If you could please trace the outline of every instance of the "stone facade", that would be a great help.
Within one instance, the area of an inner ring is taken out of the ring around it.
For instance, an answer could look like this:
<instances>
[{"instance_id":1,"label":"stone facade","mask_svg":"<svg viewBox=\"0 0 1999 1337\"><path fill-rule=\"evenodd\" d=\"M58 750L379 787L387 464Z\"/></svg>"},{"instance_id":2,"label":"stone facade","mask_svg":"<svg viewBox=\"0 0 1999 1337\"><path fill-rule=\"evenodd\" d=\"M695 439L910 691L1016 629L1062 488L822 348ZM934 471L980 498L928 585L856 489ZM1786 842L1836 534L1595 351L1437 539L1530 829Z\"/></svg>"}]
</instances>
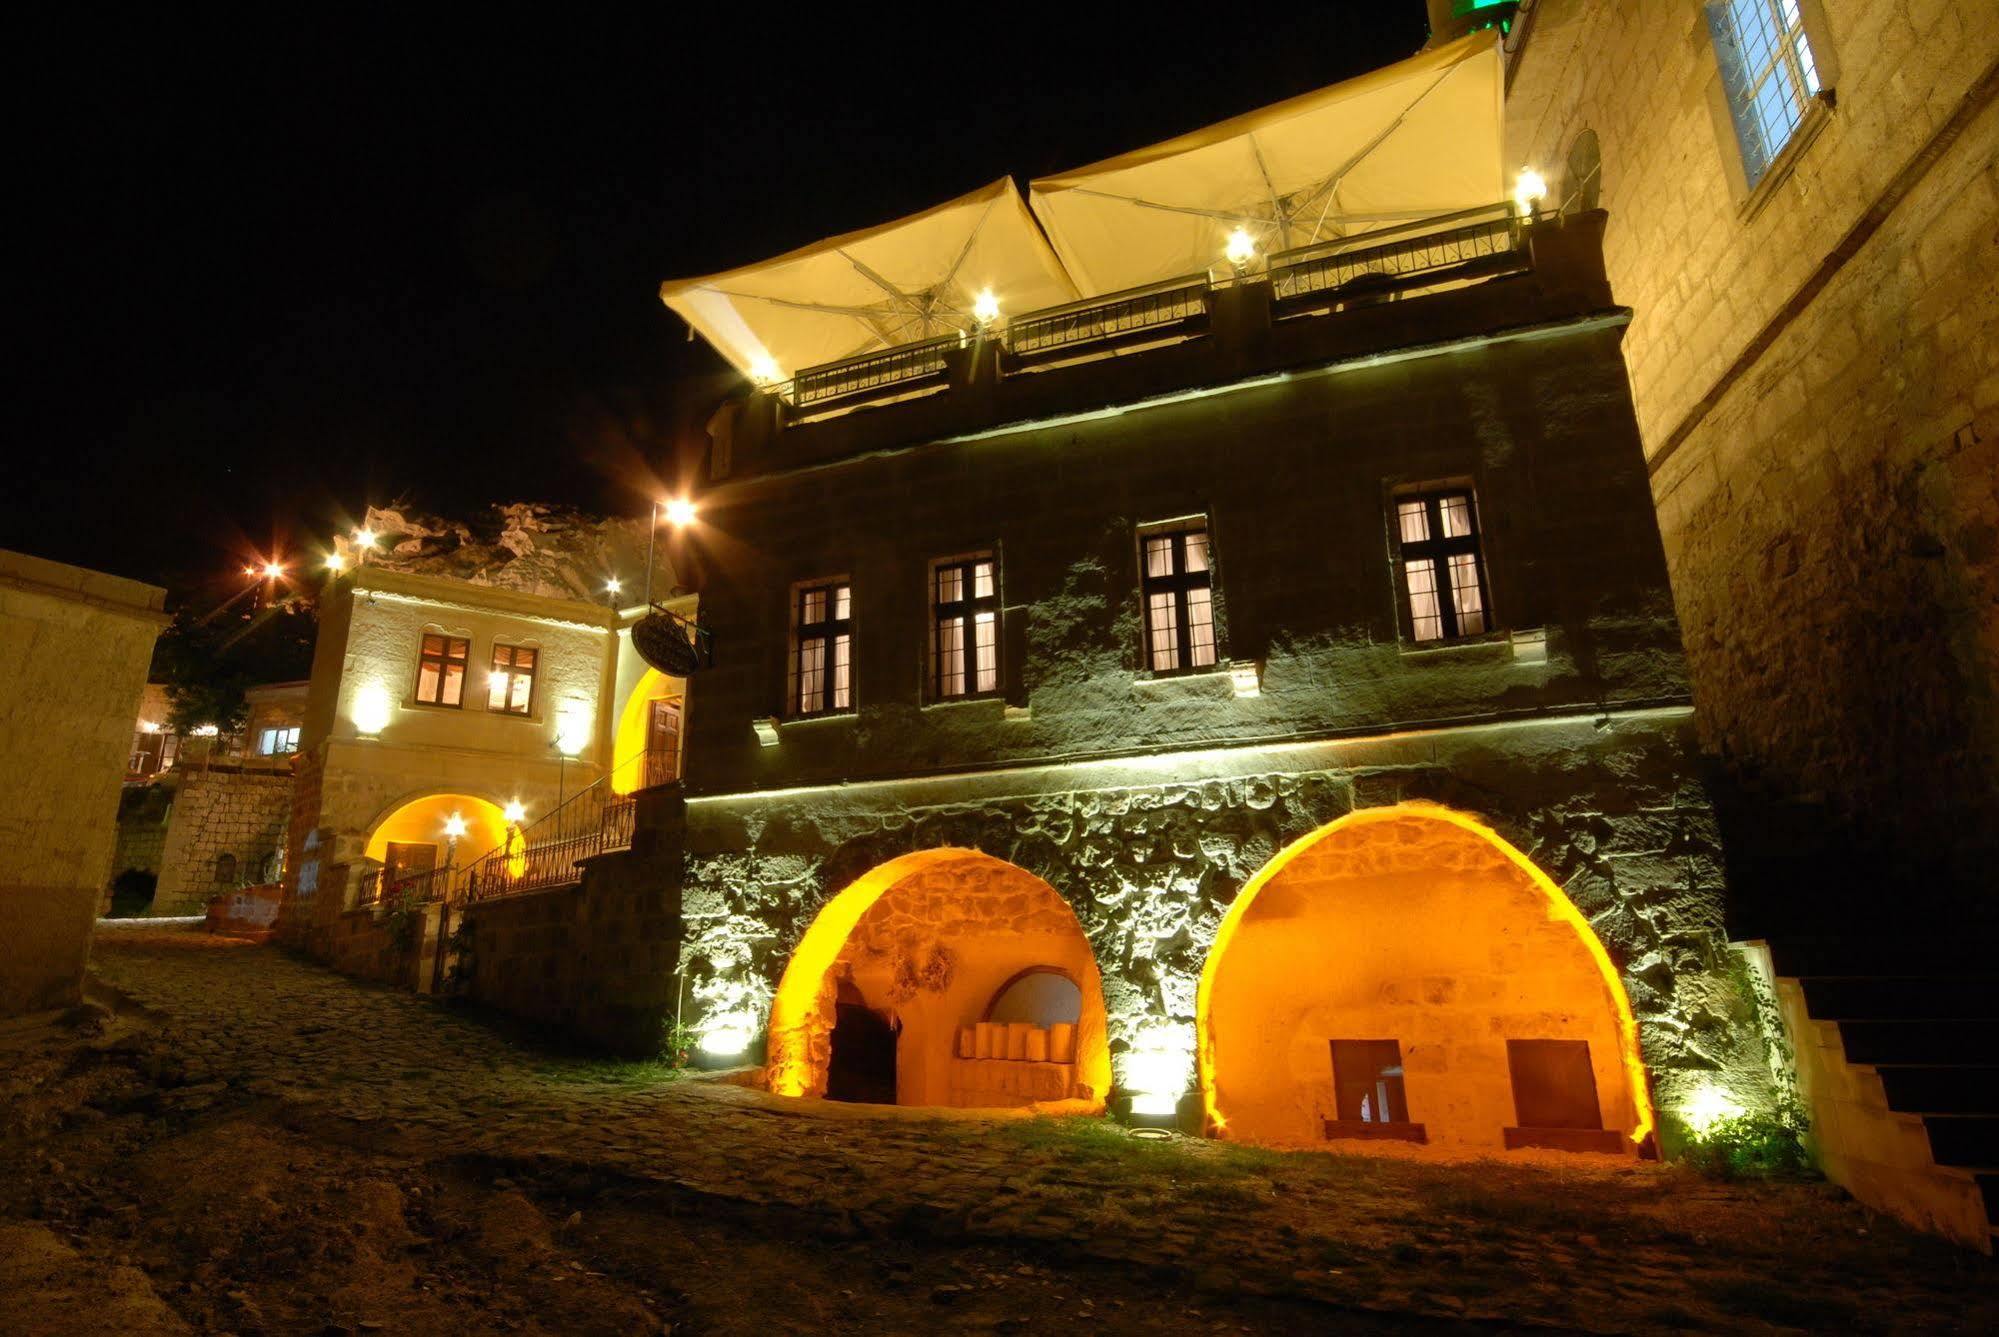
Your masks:
<instances>
[{"instance_id":1,"label":"stone facade","mask_svg":"<svg viewBox=\"0 0 1999 1337\"><path fill-rule=\"evenodd\" d=\"M1999 813L1999 316L1999 16L1990 0L1816 0L1803 10L1831 107L1813 107L1788 154L1753 195L1741 194L1733 130L1713 113L1719 68L1700 4L1540 0L1515 54L1508 99L1510 156L1543 167L1562 195L1561 164L1583 130L1600 139L1605 266L1633 316L1624 345L1707 746L1727 760L1741 815L1734 853L1833 851L1814 867L1739 879L1746 925L1764 932L1792 925L1790 887L1806 881L1860 912L1886 879L1905 909L1922 900L1985 912Z\"/></svg>"},{"instance_id":2,"label":"stone facade","mask_svg":"<svg viewBox=\"0 0 1999 1337\"><path fill-rule=\"evenodd\" d=\"M130 580L0 550L0 661L10 666L0 704L0 924L0 1016L68 1005L77 1000L105 870L114 847L119 789L129 758L133 718L155 639L165 622L163 591Z\"/></svg>"},{"instance_id":3,"label":"stone facade","mask_svg":"<svg viewBox=\"0 0 1999 1337\"><path fill-rule=\"evenodd\" d=\"M654 833L684 847L687 1015L720 1027L761 1026L794 1003L789 968L848 895L923 851L972 851L1023 869L1065 899L1095 954L1118 1096L1165 1094L1198 1124L1201 977L1220 928L1246 887L1283 852L1351 813L1417 802L1442 806L1543 872L1608 956L1634 1016L1655 1103L1669 1112L1708 1082L1763 1100L1773 1079L1756 1010L1725 941L1719 834L1702 782L1683 661L1618 345L1623 319L1597 266L1597 216L1529 232L1529 272L1321 319L1286 319L1255 282L1216 288L1202 336L1142 354L1020 374L988 343L952 352L946 393L838 417L798 421L764 395L719 415L700 516L673 559L697 583L718 661L692 685L685 830ZM1396 497L1437 484L1475 492L1489 573L1489 628L1443 647L1413 639L1392 523ZM1155 676L1144 652L1138 545L1148 524L1198 516L1210 536L1218 658L1210 671ZM938 701L930 689L929 561L974 551L997 565L1001 688L986 699ZM792 589L829 576L852 585L852 708L811 718L789 711ZM795 1086L790 1033L772 1031L773 1078Z\"/></svg>"},{"instance_id":4,"label":"stone facade","mask_svg":"<svg viewBox=\"0 0 1999 1337\"><path fill-rule=\"evenodd\" d=\"M156 784L170 791L171 810L159 858L153 913L171 915L202 914L209 898L243 886L275 881L279 873L293 801L292 776L259 769L233 769L218 764L207 768L176 770Z\"/></svg>"}]
</instances>

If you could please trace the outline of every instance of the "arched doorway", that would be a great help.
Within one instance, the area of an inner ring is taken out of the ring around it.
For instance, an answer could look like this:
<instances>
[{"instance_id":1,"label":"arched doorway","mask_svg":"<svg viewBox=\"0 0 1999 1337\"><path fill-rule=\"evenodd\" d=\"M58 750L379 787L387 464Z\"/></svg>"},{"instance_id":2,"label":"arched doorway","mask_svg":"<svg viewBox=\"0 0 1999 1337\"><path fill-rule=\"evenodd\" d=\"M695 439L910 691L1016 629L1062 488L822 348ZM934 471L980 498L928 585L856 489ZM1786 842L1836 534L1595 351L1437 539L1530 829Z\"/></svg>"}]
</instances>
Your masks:
<instances>
[{"instance_id":1,"label":"arched doorway","mask_svg":"<svg viewBox=\"0 0 1999 1337\"><path fill-rule=\"evenodd\" d=\"M679 779L682 773L682 738L684 729L685 681L648 667L633 686L619 714L615 731L611 789L621 794Z\"/></svg>"},{"instance_id":2,"label":"arched doorway","mask_svg":"<svg viewBox=\"0 0 1999 1337\"><path fill-rule=\"evenodd\" d=\"M1621 981L1595 934L1563 893L1520 852L1473 817L1433 805L1413 803L1353 813L1286 847L1245 886L1218 930L1196 996L1200 1078L1210 1128L1241 1140L1288 1145L1404 1141L1494 1151L1521 1146L1628 1153L1654 1127L1634 1022Z\"/></svg>"},{"instance_id":3,"label":"arched doorway","mask_svg":"<svg viewBox=\"0 0 1999 1337\"><path fill-rule=\"evenodd\" d=\"M864 875L824 905L794 952L772 1002L769 1029L769 1086L776 1094L857 1099L856 1090L892 1095L897 1104L968 1107L1021 1106L1073 1099L1101 1107L1111 1082L1104 1003L1094 954L1072 910L1048 884L1015 866L972 850L949 848L903 856ZM1047 973L1074 993L1073 1012L1064 1020L1053 989L1038 985L1023 994L1021 982ZM893 1038L892 1052L883 1060L884 1035Z\"/></svg>"},{"instance_id":4,"label":"arched doorway","mask_svg":"<svg viewBox=\"0 0 1999 1337\"><path fill-rule=\"evenodd\" d=\"M502 806L483 798L468 794L447 792L429 794L406 800L384 815L371 831L363 854L381 864L383 888L453 864L460 868L505 844L508 826ZM449 832L453 816L463 821L465 832L453 841Z\"/></svg>"}]
</instances>

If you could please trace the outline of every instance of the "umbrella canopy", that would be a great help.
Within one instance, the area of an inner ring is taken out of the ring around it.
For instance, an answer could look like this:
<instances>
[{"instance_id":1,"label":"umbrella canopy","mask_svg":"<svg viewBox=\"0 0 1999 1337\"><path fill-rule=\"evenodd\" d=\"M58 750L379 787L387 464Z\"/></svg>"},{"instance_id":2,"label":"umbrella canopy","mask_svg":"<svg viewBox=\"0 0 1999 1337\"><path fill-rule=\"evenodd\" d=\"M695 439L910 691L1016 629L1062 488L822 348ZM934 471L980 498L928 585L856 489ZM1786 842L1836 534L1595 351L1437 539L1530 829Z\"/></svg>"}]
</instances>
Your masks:
<instances>
[{"instance_id":1,"label":"umbrella canopy","mask_svg":"<svg viewBox=\"0 0 1999 1337\"><path fill-rule=\"evenodd\" d=\"M1092 296L1204 271L1219 261L1230 233L1243 228L1263 254L1368 230L1375 226L1495 203L1507 197L1503 159L1503 74L1497 37L1476 34L1388 67L1099 164L1031 182L1032 206L1077 287Z\"/></svg>"},{"instance_id":2,"label":"umbrella canopy","mask_svg":"<svg viewBox=\"0 0 1999 1337\"><path fill-rule=\"evenodd\" d=\"M744 374L758 381L780 380L803 368L973 327L973 307L980 293L990 291L1006 312L1019 313L1077 299L1078 293L1036 225L1010 177L902 220L829 239L763 262L711 276L663 283L660 298Z\"/></svg>"}]
</instances>

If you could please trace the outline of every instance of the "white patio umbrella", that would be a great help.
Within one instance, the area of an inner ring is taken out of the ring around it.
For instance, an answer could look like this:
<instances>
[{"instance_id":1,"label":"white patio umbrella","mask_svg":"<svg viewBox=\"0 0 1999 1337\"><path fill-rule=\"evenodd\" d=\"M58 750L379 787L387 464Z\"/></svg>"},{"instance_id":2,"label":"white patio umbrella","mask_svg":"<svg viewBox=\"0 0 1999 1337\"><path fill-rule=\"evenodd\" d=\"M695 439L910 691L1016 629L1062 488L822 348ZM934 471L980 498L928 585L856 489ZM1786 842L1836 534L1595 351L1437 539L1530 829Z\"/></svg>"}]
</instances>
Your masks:
<instances>
[{"instance_id":1,"label":"white patio umbrella","mask_svg":"<svg viewBox=\"0 0 1999 1337\"><path fill-rule=\"evenodd\" d=\"M666 282L660 298L744 374L758 381L784 380L803 368L974 327L973 309L981 293L990 293L1004 312L1017 313L1074 300L1079 294L1036 225L1010 178L903 219L809 245L779 257L708 277Z\"/></svg>"},{"instance_id":2,"label":"white patio umbrella","mask_svg":"<svg viewBox=\"0 0 1999 1337\"><path fill-rule=\"evenodd\" d=\"M1079 289L1092 296L1201 272L1220 262L1230 234L1242 228L1263 255L1388 224L1501 202L1508 195L1503 158L1503 67L1495 34L1476 34L1363 76L1279 103L1163 143L1030 183L1031 206Z\"/></svg>"}]
</instances>

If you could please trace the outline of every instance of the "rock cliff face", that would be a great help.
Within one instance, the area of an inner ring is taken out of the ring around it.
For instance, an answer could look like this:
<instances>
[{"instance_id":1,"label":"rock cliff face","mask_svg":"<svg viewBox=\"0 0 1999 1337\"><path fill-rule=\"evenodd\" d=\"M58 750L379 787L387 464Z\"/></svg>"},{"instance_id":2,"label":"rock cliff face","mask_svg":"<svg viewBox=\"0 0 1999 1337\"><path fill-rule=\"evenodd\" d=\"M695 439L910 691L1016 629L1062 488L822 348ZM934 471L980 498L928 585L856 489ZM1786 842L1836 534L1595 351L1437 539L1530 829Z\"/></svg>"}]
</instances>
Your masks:
<instances>
[{"instance_id":1,"label":"rock cliff face","mask_svg":"<svg viewBox=\"0 0 1999 1337\"><path fill-rule=\"evenodd\" d=\"M369 562L414 574L445 577L518 592L595 601L603 598L608 580L620 580L623 596L635 602L644 596L647 518L600 518L571 508L531 502L495 505L468 522L435 516L405 506L369 507L362 524L378 537ZM669 591L674 583L662 551L654 556L653 587L656 595ZM342 556L353 561L358 550L349 538L336 540Z\"/></svg>"}]
</instances>

